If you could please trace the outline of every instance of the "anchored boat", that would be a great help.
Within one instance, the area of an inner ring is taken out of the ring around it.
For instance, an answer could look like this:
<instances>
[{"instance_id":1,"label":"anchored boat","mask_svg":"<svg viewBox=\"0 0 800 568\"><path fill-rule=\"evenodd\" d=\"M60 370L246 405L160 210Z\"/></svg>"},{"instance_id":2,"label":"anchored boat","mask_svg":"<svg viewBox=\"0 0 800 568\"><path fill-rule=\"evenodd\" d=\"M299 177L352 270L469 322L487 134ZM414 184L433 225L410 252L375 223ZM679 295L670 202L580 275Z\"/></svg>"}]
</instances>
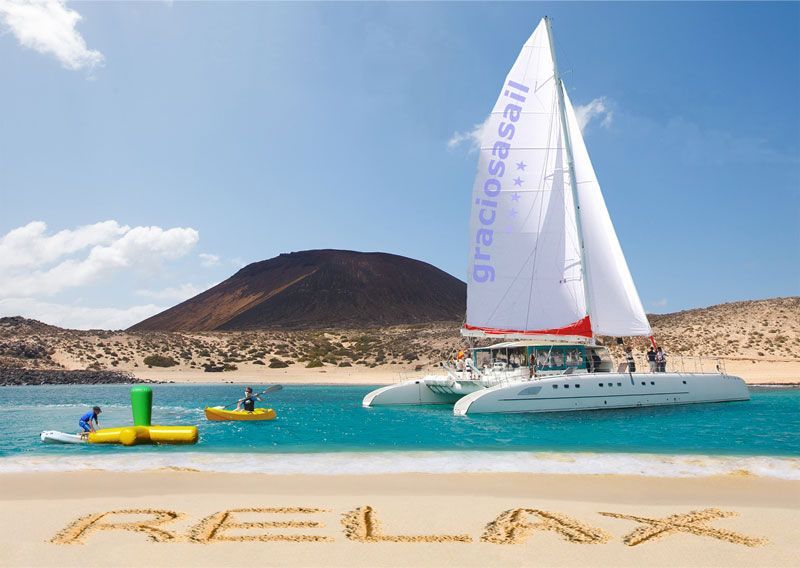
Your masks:
<instances>
[{"instance_id":1,"label":"anchored boat","mask_svg":"<svg viewBox=\"0 0 800 568\"><path fill-rule=\"evenodd\" d=\"M461 335L473 338L496 338L503 341L489 347L473 348L465 361L443 364L444 373L377 389L364 397L362 406L454 404L454 414L540 412L749 400L749 392L743 380L726 374L720 361L713 364L709 374L701 367L689 373L671 357L669 372L639 373L631 363L615 364L606 347L596 344L596 335L618 337L653 336L613 226L574 111L558 71L549 18L544 18L525 44L504 83L494 107L482 131L478 171L473 188L469 255L467 317Z\"/></svg>"}]
</instances>

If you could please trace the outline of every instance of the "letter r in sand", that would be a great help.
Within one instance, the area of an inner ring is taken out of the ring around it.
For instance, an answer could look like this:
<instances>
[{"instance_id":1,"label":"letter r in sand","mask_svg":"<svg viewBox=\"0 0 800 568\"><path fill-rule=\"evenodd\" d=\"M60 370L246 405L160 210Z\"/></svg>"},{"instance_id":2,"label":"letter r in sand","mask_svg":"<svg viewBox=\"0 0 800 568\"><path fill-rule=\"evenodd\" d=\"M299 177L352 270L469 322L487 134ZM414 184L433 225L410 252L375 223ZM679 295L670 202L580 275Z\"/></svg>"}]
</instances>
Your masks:
<instances>
[{"instance_id":1,"label":"letter r in sand","mask_svg":"<svg viewBox=\"0 0 800 568\"><path fill-rule=\"evenodd\" d=\"M82 544L85 538L93 532L104 530L120 530L140 532L145 534L151 540L157 542L166 542L178 540L176 535L161 528L162 525L180 518L182 514L174 511L151 509L125 509L89 515L77 520L56 535L50 542L57 544ZM154 517L146 520L136 520L124 522L107 522L107 518L113 516L131 516L147 515Z\"/></svg>"}]
</instances>

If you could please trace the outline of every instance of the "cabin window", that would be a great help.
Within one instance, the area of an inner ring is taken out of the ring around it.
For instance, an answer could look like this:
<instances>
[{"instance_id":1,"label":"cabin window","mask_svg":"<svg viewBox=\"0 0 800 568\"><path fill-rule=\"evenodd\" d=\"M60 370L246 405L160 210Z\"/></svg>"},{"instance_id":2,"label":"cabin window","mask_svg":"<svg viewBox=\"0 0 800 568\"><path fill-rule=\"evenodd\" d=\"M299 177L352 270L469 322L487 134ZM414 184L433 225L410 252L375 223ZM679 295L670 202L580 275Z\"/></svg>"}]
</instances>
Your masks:
<instances>
[{"instance_id":1,"label":"cabin window","mask_svg":"<svg viewBox=\"0 0 800 568\"><path fill-rule=\"evenodd\" d=\"M604 383L599 383L599 386L602 387L604 386Z\"/></svg>"},{"instance_id":2,"label":"cabin window","mask_svg":"<svg viewBox=\"0 0 800 568\"><path fill-rule=\"evenodd\" d=\"M536 369L541 371L564 370L569 368L586 369L586 361L585 348L582 346L543 346L529 349L527 357L529 363L535 364Z\"/></svg>"},{"instance_id":3,"label":"cabin window","mask_svg":"<svg viewBox=\"0 0 800 568\"><path fill-rule=\"evenodd\" d=\"M618 381L617 386L621 387L622 386L620 381L619 383Z\"/></svg>"},{"instance_id":4,"label":"cabin window","mask_svg":"<svg viewBox=\"0 0 800 568\"><path fill-rule=\"evenodd\" d=\"M580 384L575 384L575 388L580 388Z\"/></svg>"},{"instance_id":5,"label":"cabin window","mask_svg":"<svg viewBox=\"0 0 800 568\"><path fill-rule=\"evenodd\" d=\"M570 388L570 385L569 384L565 384L564 387L565 388Z\"/></svg>"},{"instance_id":6,"label":"cabin window","mask_svg":"<svg viewBox=\"0 0 800 568\"><path fill-rule=\"evenodd\" d=\"M684 379L683 382L682 380L683 384L687 384L687 383Z\"/></svg>"},{"instance_id":7,"label":"cabin window","mask_svg":"<svg viewBox=\"0 0 800 568\"><path fill-rule=\"evenodd\" d=\"M653 381L652 380L650 384L652 385L655 385L655 382Z\"/></svg>"},{"instance_id":8,"label":"cabin window","mask_svg":"<svg viewBox=\"0 0 800 568\"><path fill-rule=\"evenodd\" d=\"M558 387L558 385L554 384L552 386L553 389L557 389Z\"/></svg>"},{"instance_id":9,"label":"cabin window","mask_svg":"<svg viewBox=\"0 0 800 568\"><path fill-rule=\"evenodd\" d=\"M646 382L644 381L642 381L641 384L642 386L646 386Z\"/></svg>"}]
</instances>

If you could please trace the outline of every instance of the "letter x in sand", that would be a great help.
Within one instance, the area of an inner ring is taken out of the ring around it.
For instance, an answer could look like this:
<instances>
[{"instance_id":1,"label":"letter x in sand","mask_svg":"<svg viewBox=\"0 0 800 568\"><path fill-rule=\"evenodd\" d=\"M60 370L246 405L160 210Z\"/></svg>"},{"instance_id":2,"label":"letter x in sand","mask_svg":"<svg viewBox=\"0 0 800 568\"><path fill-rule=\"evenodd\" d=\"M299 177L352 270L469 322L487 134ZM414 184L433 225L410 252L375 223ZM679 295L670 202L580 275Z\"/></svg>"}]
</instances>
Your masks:
<instances>
[{"instance_id":1,"label":"letter x in sand","mask_svg":"<svg viewBox=\"0 0 800 568\"><path fill-rule=\"evenodd\" d=\"M644 525L625 536L623 540L626 545L633 546L674 533L689 533L699 536L705 536L751 547L758 546L765 543L765 539L752 538L730 531L709 527L706 523L714 519L736 516L736 513L711 508L698 511L691 511L687 514L680 514L672 515L663 519L658 519L605 512L598 513L604 516L635 521Z\"/></svg>"}]
</instances>

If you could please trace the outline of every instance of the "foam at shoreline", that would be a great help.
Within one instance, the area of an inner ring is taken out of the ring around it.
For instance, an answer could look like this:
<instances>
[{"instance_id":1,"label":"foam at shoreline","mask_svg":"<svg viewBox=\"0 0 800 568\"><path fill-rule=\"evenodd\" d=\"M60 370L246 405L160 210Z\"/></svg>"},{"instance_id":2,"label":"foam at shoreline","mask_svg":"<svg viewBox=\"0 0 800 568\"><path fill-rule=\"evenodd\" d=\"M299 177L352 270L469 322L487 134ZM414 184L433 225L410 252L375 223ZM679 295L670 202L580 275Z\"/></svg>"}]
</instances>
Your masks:
<instances>
[{"instance_id":1,"label":"foam at shoreline","mask_svg":"<svg viewBox=\"0 0 800 568\"><path fill-rule=\"evenodd\" d=\"M324 475L368 475L402 473L521 473L598 475L609 474L657 477L702 477L722 475L757 476L800 481L800 458L785 457L582 453L528 452L455 452L396 452L286 453L282 454L210 453L193 452L162 454L150 453L79 456L9 456L0 458L0 473L54 472L92 470L127 472L165 470L180 470L228 473L303 474Z\"/></svg>"}]
</instances>

